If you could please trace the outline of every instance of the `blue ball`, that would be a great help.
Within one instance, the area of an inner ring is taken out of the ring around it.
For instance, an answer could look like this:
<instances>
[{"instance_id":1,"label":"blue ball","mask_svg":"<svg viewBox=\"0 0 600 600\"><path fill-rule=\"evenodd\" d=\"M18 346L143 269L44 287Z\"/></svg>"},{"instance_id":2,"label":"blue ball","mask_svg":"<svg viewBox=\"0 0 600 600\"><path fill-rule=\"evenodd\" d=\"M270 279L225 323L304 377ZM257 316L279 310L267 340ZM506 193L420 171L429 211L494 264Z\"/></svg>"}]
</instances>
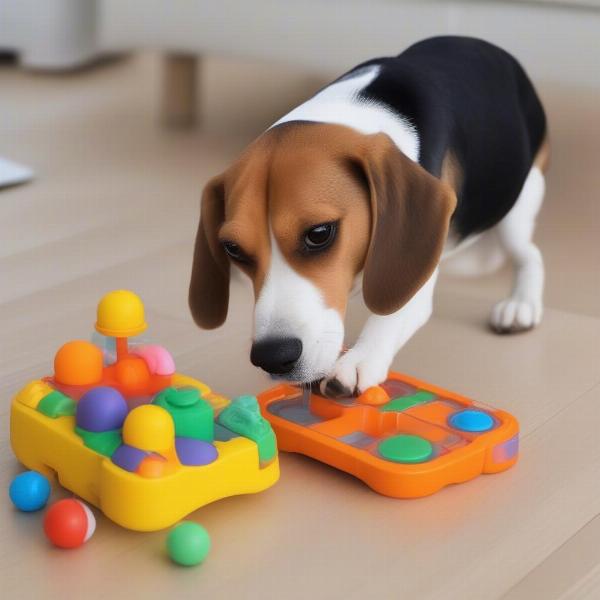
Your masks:
<instances>
[{"instance_id":1,"label":"blue ball","mask_svg":"<svg viewBox=\"0 0 600 600\"><path fill-rule=\"evenodd\" d=\"M27 471L20 474L13 479L9 489L9 495L14 505L20 510L26 512L31 512L39 510L45 506L50 496L51 487L47 478L35 471Z\"/></svg>"}]
</instances>

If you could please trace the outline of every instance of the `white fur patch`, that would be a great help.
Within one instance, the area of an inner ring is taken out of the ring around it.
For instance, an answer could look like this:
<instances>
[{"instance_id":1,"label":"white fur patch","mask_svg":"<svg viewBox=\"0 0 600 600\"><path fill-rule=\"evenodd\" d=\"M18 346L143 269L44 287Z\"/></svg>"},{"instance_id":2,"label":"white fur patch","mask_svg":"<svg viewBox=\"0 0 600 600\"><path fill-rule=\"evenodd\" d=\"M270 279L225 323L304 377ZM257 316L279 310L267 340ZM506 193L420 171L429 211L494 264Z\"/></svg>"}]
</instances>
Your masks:
<instances>
[{"instance_id":1,"label":"white fur patch","mask_svg":"<svg viewBox=\"0 0 600 600\"><path fill-rule=\"evenodd\" d=\"M280 119L273 126L296 120L301 120L345 125L365 134L386 133L400 150L412 160L417 162L419 154L419 140L415 129L411 123L384 106L373 102L366 102L358 98L358 94L376 78L380 70L378 64L360 70L328 86L304 103Z\"/></svg>"},{"instance_id":2,"label":"white fur patch","mask_svg":"<svg viewBox=\"0 0 600 600\"><path fill-rule=\"evenodd\" d=\"M297 381L308 382L321 378L330 372L341 350L344 336L344 324L338 311L327 306L320 290L308 279L300 275L286 262L273 235L271 233L271 260L268 273L255 306L255 341L273 337L294 337L300 339L303 348L301 356L295 368L285 378Z\"/></svg>"}]
</instances>

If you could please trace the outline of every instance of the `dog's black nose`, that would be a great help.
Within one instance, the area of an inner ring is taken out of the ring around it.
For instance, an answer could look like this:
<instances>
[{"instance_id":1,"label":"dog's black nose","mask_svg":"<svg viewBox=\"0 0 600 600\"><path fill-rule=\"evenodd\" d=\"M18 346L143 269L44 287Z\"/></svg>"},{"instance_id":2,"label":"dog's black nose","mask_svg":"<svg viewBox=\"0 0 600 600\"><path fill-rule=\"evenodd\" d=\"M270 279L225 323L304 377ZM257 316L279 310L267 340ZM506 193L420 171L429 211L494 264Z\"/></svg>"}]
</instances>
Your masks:
<instances>
[{"instance_id":1,"label":"dog's black nose","mask_svg":"<svg viewBox=\"0 0 600 600\"><path fill-rule=\"evenodd\" d=\"M302 343L300 339L296 338L269 338L253 343L251 350L250 359L253 365L261 368L269 373L280 375L291 372L302 353Z\"/></svg>"}]
</instances>

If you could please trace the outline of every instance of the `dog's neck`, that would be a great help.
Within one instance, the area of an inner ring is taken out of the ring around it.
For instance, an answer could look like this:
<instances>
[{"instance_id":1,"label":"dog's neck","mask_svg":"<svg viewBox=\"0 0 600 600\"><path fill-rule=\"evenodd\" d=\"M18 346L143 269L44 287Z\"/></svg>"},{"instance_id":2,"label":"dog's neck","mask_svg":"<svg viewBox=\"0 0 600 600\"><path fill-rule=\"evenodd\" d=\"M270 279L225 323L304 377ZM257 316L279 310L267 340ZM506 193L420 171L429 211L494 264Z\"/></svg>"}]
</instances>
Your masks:
<instances>
[{"instance_id":1,"label":"dog's neck","mask_svg":"<svg viewBox=\"0 0 600 600\"><path fill-rule=\"evenodd\" d=\"M310 121L343 125L365 134L386 133L400 150L413 161L417 161L419 156L419 140L416 130L412 124L383 105L361 100L359 96L360 91L367 87L379 74L380 67L377 65L358 70L326 87L310 99L277 121L272 127L292 121Z\"/></svg>"}]
</instances>

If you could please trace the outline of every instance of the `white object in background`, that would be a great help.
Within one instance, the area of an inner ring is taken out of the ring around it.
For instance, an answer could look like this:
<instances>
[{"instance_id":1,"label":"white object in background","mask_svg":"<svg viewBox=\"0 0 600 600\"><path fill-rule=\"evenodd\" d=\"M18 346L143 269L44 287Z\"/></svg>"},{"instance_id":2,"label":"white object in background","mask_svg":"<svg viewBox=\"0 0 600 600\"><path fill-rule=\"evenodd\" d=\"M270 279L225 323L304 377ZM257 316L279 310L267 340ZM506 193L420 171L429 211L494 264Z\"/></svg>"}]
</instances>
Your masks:
<instances>
[{"instance_id":1,"label":"white object in background","mask_svg":"<svg viewBox=\"0 0 600 600\"><path fill-rule=\"evenodd\" d=\"M16 52L22 65L32 69L59 70L76 68L91 62L99 53L97 42L98 0L11 0L0 0L0 48Z\"/></svg>"},{"instance_id":2,"label":"white object in background","mask_svg":"<svg viewBox=\"0 0 600 600\"><path fill-rule=\"evenodd\" d=\"M34 175L33 171L28 167L8 160L0 157L0 188L13 185L24 183L30 180Z\"/></svg>"}]
</instances>

